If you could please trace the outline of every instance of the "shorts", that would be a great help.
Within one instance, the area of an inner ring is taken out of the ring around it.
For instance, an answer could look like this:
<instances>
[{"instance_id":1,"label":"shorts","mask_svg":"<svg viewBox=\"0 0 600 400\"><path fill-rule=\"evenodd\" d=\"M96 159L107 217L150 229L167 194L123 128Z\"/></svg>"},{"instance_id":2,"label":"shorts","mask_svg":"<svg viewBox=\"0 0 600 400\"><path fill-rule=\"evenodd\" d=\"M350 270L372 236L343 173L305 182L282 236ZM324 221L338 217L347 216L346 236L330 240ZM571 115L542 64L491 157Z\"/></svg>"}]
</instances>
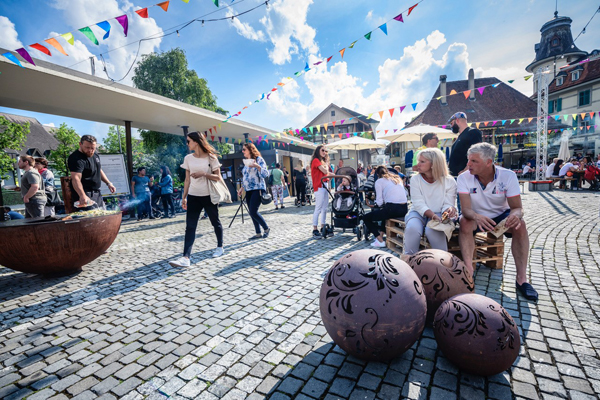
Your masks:
<instances>
[{"instance_id":1,"label":"shorts","mask_svg":"<svg viewBox=\"0 0 600 400\"><path fill-rule=\"evenodd\" d=\"M491 219L497 224L499 223L506 218L507 218L510 213L510 209L508 209L501 214ZM512 238L512 234L505 231L504 236L508 238ZM474 231L474 233L477 233L482 232L479 228L478 226Z\"/></svg>"}]
</instances>

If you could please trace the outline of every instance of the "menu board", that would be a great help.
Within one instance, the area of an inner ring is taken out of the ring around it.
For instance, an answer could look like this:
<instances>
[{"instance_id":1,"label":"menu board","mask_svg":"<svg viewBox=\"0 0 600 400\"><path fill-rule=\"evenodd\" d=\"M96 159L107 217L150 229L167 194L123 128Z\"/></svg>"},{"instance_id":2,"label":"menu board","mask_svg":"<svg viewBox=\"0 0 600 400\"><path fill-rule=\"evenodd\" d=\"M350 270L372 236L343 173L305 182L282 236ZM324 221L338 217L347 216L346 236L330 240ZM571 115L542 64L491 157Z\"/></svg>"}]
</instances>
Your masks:
<instances>
[{"instance_id":1,"label":"menu board","mask_svg":"<svg viewBox=\"0 0 600 400\"><path fill-rule=\"evenodd\" d=\"M128 177L123 154L99 154L102 169L108 179L116 188L116 191L113 195L103 181L100 190L104 197L109 196L130 195L130 183Z\"/></svg>"}]
</instances>

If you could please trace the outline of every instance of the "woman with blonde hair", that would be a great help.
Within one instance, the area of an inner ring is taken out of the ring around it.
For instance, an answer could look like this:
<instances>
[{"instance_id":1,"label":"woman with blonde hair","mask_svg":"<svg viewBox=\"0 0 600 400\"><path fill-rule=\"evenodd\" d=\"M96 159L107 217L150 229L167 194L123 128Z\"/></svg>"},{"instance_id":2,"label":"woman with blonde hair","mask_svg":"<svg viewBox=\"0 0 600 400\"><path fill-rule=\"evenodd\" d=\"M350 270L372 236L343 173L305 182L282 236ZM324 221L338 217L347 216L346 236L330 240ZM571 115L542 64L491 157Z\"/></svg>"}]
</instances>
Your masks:
<instances>
[{"instance_id":1,"label":"woman with blonde hair","mask_svg":"<svg viewBox=\"0 0 600 400\"><path fill-rule=\"evenodd\" d=\"M436 148L427 148L419 152L416 167L418 174L411 179L411 195L412 205L411 209L405 218L406 225L404 237L404 255L411 255L419 251L420 240L424 232L432 248L447 251L447 241L445 233L426 227L427 223L431 220L441 221L444 213L446 218L453 219L457 217L457 212L455 205L457 190L456 181L449 174L444 153Z\"/></svg>"},{"instance_id":2,"label":"woman with blonde hair","mask_svg":"<svg viewBox=\"0 0 600 400\"><path fill-rule=\"evenodd\" d=\"M374 235L375 239L371 246L376 247L385 247L386 245L383 239L383 234L379 229L377 222L389 219L405 217L407 210L407 198L405 189L401 177L395 173L391 173L386 166L381 165L373 171L376 177L375 188L376 197L375 201L377 208L364 216L363 220L370 233Z\"/></svg>"},{"instance_id":3,"label":"woman with blonde hair","mask_svg":"<svg viewBox=\"0 0 600 400\"><path fill-rule=\"evenodd\" d=\"M189 150L193 152L185 157L181 167L186 170L186 174L181 206L186 211L186 224L183 256L176 260L168 263L173 266L187 267L191 265L190 258L193 244L195 240L198 221L204 209L207 213L214 230L217 240L217 247L212 257L219 257L224 254L223 245L223 229L219 217L218 205L211 202L208 180L216 181L221 179L220 166L216 151L208 142L203 133L199 132L190 132L186 139Z\"/></svg>"},{"instance_id":4,"label":"woman with blonde hair","mask_svg":"<svg viewBox=\"0 0 600 400\"><path fill-rule=\"evenodd\" d=\"M252 219L255 229L256 234L248 239L253 240L263 238L267 238L271 230L262 216L258 211L261 204L261 195L266 189L265 179L269 176L267 164L256 147L253 143L245 143L242 149L243 155L246 160L250 160L244 167L242 171L243 175L242 187L237 191L240 197L244 189L246 192L245 199L248 206L249 213ZM262 226L264 233L261 233Z\"/></svg>"}]
</instances>

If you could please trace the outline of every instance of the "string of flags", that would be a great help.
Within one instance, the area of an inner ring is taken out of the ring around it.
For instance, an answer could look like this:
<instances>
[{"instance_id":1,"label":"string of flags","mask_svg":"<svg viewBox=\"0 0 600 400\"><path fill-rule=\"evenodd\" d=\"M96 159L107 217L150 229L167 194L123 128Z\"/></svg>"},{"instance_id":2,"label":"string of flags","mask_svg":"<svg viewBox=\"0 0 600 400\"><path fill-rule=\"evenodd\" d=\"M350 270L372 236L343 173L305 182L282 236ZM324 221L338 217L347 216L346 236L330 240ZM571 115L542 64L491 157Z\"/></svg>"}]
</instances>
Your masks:
<instances>
[{"instance_id":1,"label":"string of flags","mask_svg":"<svg viewBox=\"0 0 600 400\"><path fill-rule=\"evenodd\" d=\"M104 32L102 40L108 39L110 35L112 26L109 21L115 20L121 25L125 37L128 37L129 22L129 18L127 14L112 18L78 29L76 29L94 44L99 45L98 39L91 28L94 26L101 28ZM61 39L74 46L75 37L71 31L40 42L32 44L26 47L30 47L47 55L52 57L52 53L49 47L53 48L53 51L57 51L66 56L68 55L63 46L58 39ZM153 7L159 7L167 13L171 0L168 0L134 11L138 16L144 19L149 18L149 10ZM33 59L25 47L14 50L14 51L30 64L35 65ZM11 51L0 54L17 65L24 68L20 61ZM219 7L219 0L210 0L218 7ZM181 0L185 3L189 3L189 0Z\"/></svg>"},{"instance_id":2,"label":"string of flags","mask_svg":"<svg viewBox=\"0 0 600 400\"><path fill-rule=\"evenodd\" d=\"M267 92L261 94L259 98L253 101L249 101L247 106L243 107L240 111L232 115L230 114L223 122L227 122L232 118L238 117L243 111L251 106L264 100L270 100L270 96L276 92L277 90L311 70L313 68L323 63L326 64L330 62L335 55L332 55L315 62L310 67L307 61L304 69L294 73L292 77L286 77L284 81L280 82ZM373 32L380 31L387 36L388 34L388 29L387 24L393 21L404 23L405 13L406 17L410 16L414 9L424 0L420 0L420 1L377 27L374 29L355 40L347 46L338 51L338 52L343 60L346 49L353 49L357 42L363 39L371 41Z\"/></svg>"}]
</instances>

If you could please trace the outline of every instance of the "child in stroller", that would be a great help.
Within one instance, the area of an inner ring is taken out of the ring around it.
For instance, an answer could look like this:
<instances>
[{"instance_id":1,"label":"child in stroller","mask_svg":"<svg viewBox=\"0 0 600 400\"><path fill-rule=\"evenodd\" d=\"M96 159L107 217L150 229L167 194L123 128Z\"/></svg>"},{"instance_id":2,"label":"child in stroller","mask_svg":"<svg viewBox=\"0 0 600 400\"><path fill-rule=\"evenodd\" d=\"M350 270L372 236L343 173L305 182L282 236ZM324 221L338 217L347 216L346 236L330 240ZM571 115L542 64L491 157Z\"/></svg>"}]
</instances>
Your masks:
<instances>
[{"instance_id":1,"label":"child in stroller","mask_svg":"<svg viewBox=\"0 0 600 400\"><path fill-rule=\"evenodd\" d=\"M335 209L339 211L347 211L352 209L354 188L351 185L351 180L349 176L345 176L341 179L341 183L338 187L335 196ZM352 218L349 214L346 218Z\"/></svg>"}]
</instances>

